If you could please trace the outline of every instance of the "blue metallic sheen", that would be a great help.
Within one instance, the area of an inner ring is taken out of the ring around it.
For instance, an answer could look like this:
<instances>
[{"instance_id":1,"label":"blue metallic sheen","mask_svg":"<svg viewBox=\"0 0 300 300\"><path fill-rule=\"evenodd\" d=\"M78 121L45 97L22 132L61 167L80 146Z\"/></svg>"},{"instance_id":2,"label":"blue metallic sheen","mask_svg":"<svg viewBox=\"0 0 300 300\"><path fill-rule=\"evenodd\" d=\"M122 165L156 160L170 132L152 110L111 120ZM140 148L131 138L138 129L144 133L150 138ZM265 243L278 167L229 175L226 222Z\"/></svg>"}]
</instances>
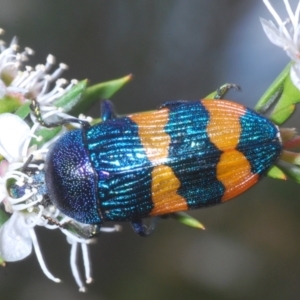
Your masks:
<instances>
[{"instance_id":1,"label":"blue metallic sheen","mask_svg":"<svg viewBox=\"0 0 300 300\"><path fill-rule=\"evenodd\" d=\"M151 163L148 159L138 134L138 126L130 118L126 117L106 121L90 128L86 132L86 141L92 165L98 176L98 191L99 203L103 216L103 220L116 220L121 221L130 220L147 216L153 207L151 200L151 175L152 167Z\"/></svg>"},{"instance_id":2,"label":"blue metallic sheen","mask_svg":"<svg viewBox=\"0 0 300 300\"><path fill-rule=\"evenodd\" d=\"M169 114L169 121L165 128L165 132L170 135L171 139L169 150L170 163L168 163L181 183L177 193L186 199L188 206L192 209L216 204L220 202L225 189L222 183L217 179L216 168L222 152L211 142L207 133L206 127L209 122L209 113L200 101L192 101L188 102L177 102L168 104Z\"/></svg>"},{"instance_id":3,"label":"blue metallic sheen","mask_svg":"<svg viewBox=\"0 0 300 300\"><path fill-rule=\"evenodd\" d=\"M246 109L246 113L240 118L240 122L242 130L241 132L239 144L237 146L237 150L241 151L246 157L250 163L252 173L261 175L267 170L266 166L271 166L278 158L281 152L282 148L281 144L278 141L278 131L272 122L256 113L250 109Z\"/></svg>"},{"instance_id":4,"label":"blue metallic sheen","mask_svg":"<svg viewBox=\"0 0 300 300\"><path fill-rule=\"evenodd\" d=\"M221 202L226 189L217 174L219 160L223 152L211 141L208 126L210 119L209 109L200 101L179 101L166 103L161 107L168 112L166 121L161 128L151 125L157 121L156 111L151 115L149 128L146 126L146 134L157 136L168 135L168 153L163 162L150 161L147 156L148 150L157 151L150 142L146 151L147 143L143 144L139 131L139 126L132 117L116 118L112 110L112 103L106 102L103 106L105 122L79 130L68 132L57 141L47 155L45 178L49 198L62 212L80 222L90 224L100 224L105 221L131 221L136 231L141 235L145 234L141 219L150 216L156 204L152 189L154 169L160 164L167 166L172 170L179 184L176 188L176 192L185 201L187 209L193 209L213 205ZM279 140L277 127L267 119L248 109L243 110L239 121L241 132L237 129L240 134L238 146L234 143L233 147L244 154L251 166L251 173L260 175L276 161L281 151L281 144ZM170 208L164 212L171 213L175 211L170 203Z\"/></svg>"},{"instance_id":5,"label":"blue metallic sheen","mask_svg":"<svg viewBox=\"0 0 300 300\"><path fill-rule=\"evenodd\" d=\"M75 219L80 222L90 224L102 223L99 213L99 205L97 197L97 177L90 162L89 156L82 138L83 130L73 130L62 136L53 146L48 153L45 169L45 177L48 193L51 200L61 211L70 217Z\"/></svg>"}]
</instances>

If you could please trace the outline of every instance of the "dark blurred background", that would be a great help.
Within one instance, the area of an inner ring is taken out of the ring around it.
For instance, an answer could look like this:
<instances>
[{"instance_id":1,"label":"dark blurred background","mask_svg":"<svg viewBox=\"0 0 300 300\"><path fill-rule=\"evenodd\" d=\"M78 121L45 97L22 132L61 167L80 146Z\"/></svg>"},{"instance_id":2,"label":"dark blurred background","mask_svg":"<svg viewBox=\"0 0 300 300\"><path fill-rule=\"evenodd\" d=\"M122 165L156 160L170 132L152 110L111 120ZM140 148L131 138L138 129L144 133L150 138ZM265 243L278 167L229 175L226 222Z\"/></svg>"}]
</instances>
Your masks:
<instances>
[{"instance_id":1,"label":"dark blurred background","mask_svg":"<svg viewBox=\"0 0 300 300\"><path fill-rule=\"evenodd\" d=\"M43 63L48 53L55 55L58 62L66 62L70 67L63 77L80 79L87 78L94 83L116 78L132 73L135 79L112 99L121 114L153 109L166 100L183 99L197 99L205 96L225 82L241 84L242 92L230 92L229 97L252 108L261 95L288 62L286 55L267 40L260 25L259 17L272 18L260 0L200 0L196 1L170 0L59 0L0 0L0 26L6 30L5 39L8 43L14 35L18 35L21 47L28 46L36 51L31 64ZM206 227L206 232L186 227L172 220L161 221L155 233L150 238L141 238L134 234L129 224L124 224L122 233L102 234L91 248L94 283L90 285L87 294L80 294L70 272L69 263L69 247L60 231L38 230L39 240L45 259L50 270L65 282L56 284L47 279L40 269L34 254L23 261L9 264L0 271L0 299L97 299L118 300L183 299L187 300L284 299L300 299L300 217L299 185L291 181L285 182L265 178L262 182L235 200L220 206L192 212L193 216L202 221ZM299 115L293 116L290 125L300 128ZM278 4L283 16L287 16L281 1L272 1Z\"/></svg>"}]
</instances>

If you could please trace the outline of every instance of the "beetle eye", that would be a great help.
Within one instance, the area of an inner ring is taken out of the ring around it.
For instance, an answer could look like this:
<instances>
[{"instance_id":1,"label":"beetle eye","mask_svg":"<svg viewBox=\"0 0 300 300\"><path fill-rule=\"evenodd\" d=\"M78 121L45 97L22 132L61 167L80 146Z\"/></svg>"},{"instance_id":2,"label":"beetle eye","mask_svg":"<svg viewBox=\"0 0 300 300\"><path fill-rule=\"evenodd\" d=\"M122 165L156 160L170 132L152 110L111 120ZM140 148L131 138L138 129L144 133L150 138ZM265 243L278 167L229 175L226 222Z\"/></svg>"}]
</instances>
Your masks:
<instances>
[{"instance_id":1,"label":"beetle eye","mask_svg":"<svg viewBox=\"0 0 300 300\"><path fill-rule=\"evenodd\" d=\"M34 169L29 169L24 172L24 177L20 180L16 181L10 185L8 189L11 197L17 199L25 196L26 194L32 201L40 200L39 203L46 207L51 203L47 193L45 181L45 174L43 170L42 171Z\"/></svg>"}]
</instances>

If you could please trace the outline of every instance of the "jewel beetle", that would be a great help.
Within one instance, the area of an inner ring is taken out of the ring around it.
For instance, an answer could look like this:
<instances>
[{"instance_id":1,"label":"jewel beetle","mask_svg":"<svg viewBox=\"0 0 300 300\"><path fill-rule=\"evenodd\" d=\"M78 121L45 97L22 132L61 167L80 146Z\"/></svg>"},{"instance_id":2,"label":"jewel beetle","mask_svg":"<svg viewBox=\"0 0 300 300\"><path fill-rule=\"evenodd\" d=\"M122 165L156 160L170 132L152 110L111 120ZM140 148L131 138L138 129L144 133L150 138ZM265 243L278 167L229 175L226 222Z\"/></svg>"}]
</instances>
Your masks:
<instances>
[{"instance_id":1,"label":"jewel beetle","mask_svg":"<svg viewBox=\"0 0 300 300\"><path fill-rule=\"evenodd\" d=\"M130 221L138 234L144 236L148 234L147 228L143 223L143 218L163 216L182 211L215 205L226 201L242 193L255 184L279 157L282 147L279 130L270 120L256 112L237 103L220 99L227 90L234 85L227 84L218 90L215 99L206 99L194 101L174 101L163 104L158 110L134 114L118 118L114 113L111 102L105 100L102 104L102 122L92 126L86 122L75 119L65 119L56 123L48 123L43 120L37 102L33 101L31 107L39 122L47 128L79 121L83 128L70 131L59 138L48 152L45 167L45 178L47 195L52 203L66 215L81 223L99 226L107 221Z\"/></svg>"}]
</instances>

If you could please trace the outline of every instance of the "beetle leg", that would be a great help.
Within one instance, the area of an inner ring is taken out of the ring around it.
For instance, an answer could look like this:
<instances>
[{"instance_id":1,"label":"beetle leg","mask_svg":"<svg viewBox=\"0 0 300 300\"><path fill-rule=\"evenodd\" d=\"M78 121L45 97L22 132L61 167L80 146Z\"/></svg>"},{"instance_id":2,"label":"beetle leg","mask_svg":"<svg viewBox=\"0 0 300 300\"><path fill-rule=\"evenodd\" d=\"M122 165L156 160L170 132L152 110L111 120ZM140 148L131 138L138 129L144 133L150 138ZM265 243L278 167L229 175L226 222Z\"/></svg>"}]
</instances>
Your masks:
<instances>
[{"instance_id":1,"label":"beetle leg","mask_svg":"<svg viewBox=\"0 0 300 300\"><path fill-rule=\"evenodd\" d=\"M63 227L68 230L74 234L81 238L86 239L92 238L96 236L100 233L100 228L101 228L100 224L84 224L78 223L75 221L70 221L65 225L66 224L62 224L66 226Z\"/></svg>"},{"instance_id":2,"label":"beetle leg","mask_svg":"<svg viewBox=\"0 0 300 300\"><path fill-rule=\"evenodd\" d=\"M53 122L49 123L44 120L41 113L40 106L36 99L31 99L30 109L36 118L37 121L43 126L47 128L52 128L73 123L79 123L83 128L87 128L91 126L90 125L87 121L74 118L68 118L59 120L61 121Z\"/></svg>"},{"instance_id":3,"label":"beetle leg","mask_svg":"<svg viewBox=\"0 0 300 300\"><path fill-rule=\"evenodd\" d=\"M214 99L222 99L222 97L226 94L228 90L232 89L232 88L236 90L241 90L241 89L238 85L230 83L227 83L223 85L217 89L216 94L214 97Z\"/></svg>"},{"instance_id":4,"label":"beetle leg","mask_svg":"<svg viewBox=\"0 0 300 300\"><path fill-rule=\"evenodd\" d=\"M112 102L109 100L103 100L101 103L101 115L102 121L106 121L111 119L115 119L117 117L114 111L114 107Z\"/></svg>"},{"instance_id":5,"label":"beetle leg","mask_svg":"<svg viewBox=\"0 0 300 300\"><path fill-rule=\"evenodd\" d=\"M167 108L171 107L178 106L185 104L190 101L184 100L178 100L176 101L168 101L159 106L159 109Z\"/></svg>"},{"instance_id":6,"label":"beetle leg","mask_svg":"<svg viewBox=\"0 0 300 300\"><path fill-rule=\"evenodd\" d=\"M78 237L85 239L93 238L94 237L100 232L100 228L101 228L100 224L82 224L73 220L68 221L64 223L60 223L50 217L46 216L47 215L42 215L44 219L46 219L50 225L55 225L60 228L63 229L70 231L70 232Z\"/></svg>"},{"instance_id":7,"label":"beetle leg","mask_svg":"<svg viewBox=\"0 0 300 300\"><path fill-rule=\"evenodd\" d=\"M158 217L155 217L151 219L151 222L149 226L145 225L141 219L136 219L138 220L131 221L131 224L135 233L136 233L143 237L149 236L155 230L158 219Z\"/></svg>"}]
</instances>

